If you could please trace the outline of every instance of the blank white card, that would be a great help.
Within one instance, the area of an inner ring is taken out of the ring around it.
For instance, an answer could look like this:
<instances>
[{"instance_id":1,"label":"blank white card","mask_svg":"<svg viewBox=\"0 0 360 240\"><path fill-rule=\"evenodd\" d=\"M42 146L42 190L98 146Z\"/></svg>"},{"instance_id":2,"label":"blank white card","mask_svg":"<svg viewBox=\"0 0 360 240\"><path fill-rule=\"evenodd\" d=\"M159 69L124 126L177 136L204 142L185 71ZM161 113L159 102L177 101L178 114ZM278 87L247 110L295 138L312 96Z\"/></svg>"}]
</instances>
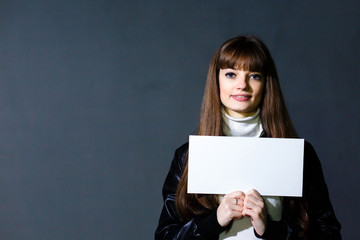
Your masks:
<instances>
[{"instance_id":1,"label":"blank white card","mask_svg":"<svg viewBox=\"0 0 360 240\"><path fill-rule=\"evenodd\" d=\"M303 170L304 139L255 138L239 137L211 136L189 136L189 143L188 176L188 193L211 194L225 194L239 190L245 192L253 188L259 191L261 195L268 196L302 196Z\"/></svg>"}]
</instances>

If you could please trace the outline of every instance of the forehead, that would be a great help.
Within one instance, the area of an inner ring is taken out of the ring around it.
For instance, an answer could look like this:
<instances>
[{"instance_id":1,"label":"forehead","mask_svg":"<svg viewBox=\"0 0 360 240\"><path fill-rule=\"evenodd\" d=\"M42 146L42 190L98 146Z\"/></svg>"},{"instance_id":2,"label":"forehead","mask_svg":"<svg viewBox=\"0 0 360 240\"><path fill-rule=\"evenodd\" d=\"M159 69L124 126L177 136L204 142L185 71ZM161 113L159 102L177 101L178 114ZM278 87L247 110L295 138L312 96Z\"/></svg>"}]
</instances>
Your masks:
<instances>
[{"instance_id":1,"label":"forehead","mask_svg":"<svg viewBox=\"0 0 360 240\"><path fill-rule=\"evenodd\" d=\"M223 52L219 59L218 66L219 69L231 68L234 69L250 71L254 71L263 72L264 63L264 59L252 52L234 51L230 52Z\"/></svg>"},{"instance_id":2,"label":"forehead","mask_svg":"<svg viewBox=\"0 0 360 240\"><path fill-rule=\"evenodd\" d=\"M241 72L245 74L260 74L262 77L263 73L260 71L254 71L245 69L233 68L221 68L219 69L219 73L220 73L224 74L229 72L233 72L237 74L237 73L241 73Z\"/></svg>"}]
</instances>

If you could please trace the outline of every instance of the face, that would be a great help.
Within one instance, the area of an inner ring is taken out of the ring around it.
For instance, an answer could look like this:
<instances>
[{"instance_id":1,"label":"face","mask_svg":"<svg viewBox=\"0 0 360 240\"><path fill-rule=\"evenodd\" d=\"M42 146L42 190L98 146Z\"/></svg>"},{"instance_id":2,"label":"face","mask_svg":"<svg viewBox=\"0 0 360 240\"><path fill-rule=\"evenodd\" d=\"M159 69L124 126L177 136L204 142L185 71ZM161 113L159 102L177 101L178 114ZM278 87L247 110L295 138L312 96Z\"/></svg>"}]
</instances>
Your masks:
<instances>
[{"instance_id":1,"label":"face","mask_svg":"<svg viewBox=\"0 0 360 240\"><path fill-rule=\"evenodd\" d=\"M260 103L262 98L262 94L264 86L264 78L262 73L258 72L253 72L241 70L226 68L228 69L220 69L219 74L220 99L225 108L226 112L232 117L237 118L243 118L251 115L255 113Z\"/></svg>"}]
</instances>

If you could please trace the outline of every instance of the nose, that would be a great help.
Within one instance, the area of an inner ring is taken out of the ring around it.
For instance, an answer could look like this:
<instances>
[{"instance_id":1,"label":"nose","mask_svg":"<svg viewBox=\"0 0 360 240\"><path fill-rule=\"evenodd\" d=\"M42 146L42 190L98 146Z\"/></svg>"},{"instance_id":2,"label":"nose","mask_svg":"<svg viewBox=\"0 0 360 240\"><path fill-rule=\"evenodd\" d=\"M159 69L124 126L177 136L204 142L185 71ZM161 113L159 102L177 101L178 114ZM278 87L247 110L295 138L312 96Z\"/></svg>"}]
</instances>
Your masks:
<instances>
[{"instance_id":1,"label":"nose","mask_svg":"<svg viewBox=\"0 0 360 240\"><path fill-rule=\"evenodd\" d=\"M248 86L248 80L246 76L242 74L240 75L239 75L237 80L236 87L236 88L241 89L246 89Z\"/></svg>"}]
</instances>

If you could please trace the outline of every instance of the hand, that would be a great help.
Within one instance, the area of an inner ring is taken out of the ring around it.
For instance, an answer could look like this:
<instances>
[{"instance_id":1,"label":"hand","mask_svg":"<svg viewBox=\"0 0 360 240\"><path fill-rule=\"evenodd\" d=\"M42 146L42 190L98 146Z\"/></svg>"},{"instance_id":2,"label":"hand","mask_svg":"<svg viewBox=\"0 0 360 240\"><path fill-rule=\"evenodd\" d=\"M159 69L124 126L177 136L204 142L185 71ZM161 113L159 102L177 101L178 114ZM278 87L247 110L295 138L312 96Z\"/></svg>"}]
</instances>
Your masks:
<instances>
[{"instance_id":1,"label":"hand","mask_svg":"<svg viewBox=\"0 0 360 240\"><path fill-rule=\"evenodd\" d=\"M223 227L227 226L233 219L241 219L243 215L243 213L242 215L244 203L245 195L244 193L240 191L236 191L225 195L217 210L217 219L220 225Z\"/></svg>"},{"instance_id":2,"label":"hand","mask_svg":"<svg viewBox=\"0 0 360 240\"><path fill-rule=\"evenodd\" d=\"M246 194L244 201L244 205L242 213L242 215L247 217L251 217L251 221L254 228L257 233L261 236L264 234L266 226L267 214L264 201L259 192L253 189Z\"/></svg>"}]
</instances>

